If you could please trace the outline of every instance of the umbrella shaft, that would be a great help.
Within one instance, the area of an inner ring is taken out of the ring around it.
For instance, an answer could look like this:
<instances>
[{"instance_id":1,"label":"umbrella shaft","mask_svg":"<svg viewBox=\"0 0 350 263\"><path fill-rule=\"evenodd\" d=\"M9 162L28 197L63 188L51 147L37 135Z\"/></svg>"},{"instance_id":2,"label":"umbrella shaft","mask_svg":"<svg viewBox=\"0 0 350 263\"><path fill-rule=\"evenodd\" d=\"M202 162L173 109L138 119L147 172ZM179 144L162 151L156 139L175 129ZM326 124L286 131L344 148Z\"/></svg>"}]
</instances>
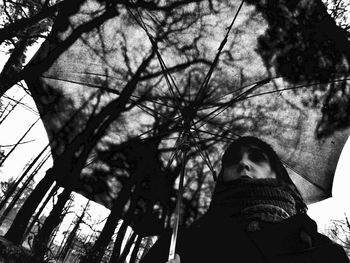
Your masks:
<instances>
[{"instance_id":1,"label":"umbrella shaft","mask_svg":"<svg viewBox=\"0 0 350 263\"><path fill-rule=\"evenodd\" d=\"M185 166L186 160L187 150L183 150L182 163L182 167L180 177L179 188L177 196L177 199L175 213L175 220L172 233L170 245L168 261L175 258L175 251L179 225L180 217L181 205L182 201L183 189L183 184L185 172Z\"/></svg>"}]
</instances>

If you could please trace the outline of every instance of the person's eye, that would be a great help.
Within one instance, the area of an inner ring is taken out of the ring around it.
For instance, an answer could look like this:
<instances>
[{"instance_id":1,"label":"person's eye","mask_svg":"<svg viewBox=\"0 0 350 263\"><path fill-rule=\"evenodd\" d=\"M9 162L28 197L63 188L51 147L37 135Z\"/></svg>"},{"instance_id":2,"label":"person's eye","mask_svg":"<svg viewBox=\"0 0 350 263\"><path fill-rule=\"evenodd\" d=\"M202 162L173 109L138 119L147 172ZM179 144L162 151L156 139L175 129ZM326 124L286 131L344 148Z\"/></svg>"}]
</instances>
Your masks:
<instances>
[{"instance_id":1,"label":"person's eye","mask_svg":"<svg viewBox=\"0 0 350 263\"><path fill-rule=\"evenodd\" d=\"M268 159L266 155L260 150L256 149L252 149L249 154L249 158L254 162L261 162L268 161Z\"/></svg>"}]
</instances>

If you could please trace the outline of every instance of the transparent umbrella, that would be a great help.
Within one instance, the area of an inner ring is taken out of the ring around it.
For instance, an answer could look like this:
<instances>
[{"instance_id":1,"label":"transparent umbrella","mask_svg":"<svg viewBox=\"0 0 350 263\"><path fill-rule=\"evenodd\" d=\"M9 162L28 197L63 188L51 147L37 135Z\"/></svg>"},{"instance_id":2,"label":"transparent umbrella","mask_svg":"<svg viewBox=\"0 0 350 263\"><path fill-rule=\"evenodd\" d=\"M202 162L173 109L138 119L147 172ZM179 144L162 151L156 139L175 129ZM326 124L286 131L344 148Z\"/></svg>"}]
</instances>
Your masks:
<instances>
[{"instance_id":1,"label":"transparent umbrella","mask_svg":"<svg viewBox=\"0 0 350 263\"><path fill-rule=\"evenodd\" d=\"M150 102L174 109L175 114L171 117L176 123L174 131L168 132L168 137L175 134L177 138L173 142L174 153L169 157L168 163L169 167L176 156L180 156L183 161L180 175L174 225L169 257L173 259L175 248L184 180L186 173L186 162L189 152L195 152L202 157L215 177L216 172L211 157L201 147L201 142L213 138L220 138L221 145L225 145L241 136L252 135L262 138L273 146L283 161L292 179L302 194L307 203L316 202L331 196L332 183L336 164L343 146L350 132L348 128L336 131L330 136L319 139L315 134L323 116L320 107L310 107L307 103L312 92L308 88L318 83L311 83L292 86L279 77L270 77L244 85L238 85L224 92L217 92L217 87L211 83L211 77L219 60L220 56L244 2L242 1L219 47L218 51L200 85L187 90L182 87L171 73L173 68L167 66L159 50L157 40L149 31L148 26L143 20L142 15L136 10L128 9L128 13L136 20L146 33L152 45L152 49L157 57L168 88L167 92L161 91L162 96L167 98L166 103L155 96L134 97L130 97L130 104L134 103L147 114L164 118L169 118L166 113L156 112L147 106L147 100L151 98ZM72 73L62 69L67 66L68 62L60 59L51 71L55 71L54 78L50 75L50 71L45 73L43 77L46 83L56 84L61 81L68 82L72 85L88 85L91 81L97 87L110 92L117 96L121 96L121 92L110 88L103 83L95 84L93 78L102 74L101 69L96 65L96 72L92 72L84 80L74 78ZM52 138L56 136L58 128L51 116L45 120L48 133ZM106 81L112 79L112 84L120 81L107 72ZM139 138L147 137L153 130L138 133ZM68 98L71 94L67 91L62 96ZM55 146L59 154L59 143L55 141ZM81 95L81 101L89 98L85 95ZM95 68L91 65L90 70ZM61 68L62 72L56 70Z\"/></svg>"}]
</instances>

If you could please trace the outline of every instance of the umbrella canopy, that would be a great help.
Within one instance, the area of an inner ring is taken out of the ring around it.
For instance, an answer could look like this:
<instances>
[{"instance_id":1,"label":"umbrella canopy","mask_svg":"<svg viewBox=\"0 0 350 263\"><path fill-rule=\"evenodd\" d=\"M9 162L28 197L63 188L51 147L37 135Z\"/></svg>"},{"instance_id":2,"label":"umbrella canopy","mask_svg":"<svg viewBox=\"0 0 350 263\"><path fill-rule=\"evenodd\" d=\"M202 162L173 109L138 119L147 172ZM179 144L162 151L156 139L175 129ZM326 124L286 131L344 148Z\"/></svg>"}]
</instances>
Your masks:
<instances>
[{"instance_id":1,"label":"umbrella canopy","mask_svg":"<svg viewBox=\"0 0 350 263\"><path fill-rule=\"evenodd\" d=\"M222 13L206 21L202 18L212 14L199 4L180 9L169 14L141 11L140 15L134 10L132 16L127 8L121 8L119 16L108 20L97 29L82 36L58 57L38 79L26 81L34 97L48 133L55 158L66 155L64 151L76 143L71 166L87 140L92 143L88 161L94 161L98 151L111 141L122 143L131 138L151 138L160 118L165 123L172 120L171 125L162 128L164 142L162 148L178 148L179 142L174 136L181 138L185 135L190 137L191 149L203 157L212 170L211 163L217 163L227 143L239 136L254 135L268 141L276 150L287 167L293 180L308 203L319 201L330 196L335 168L341 151L350 132L346 125L322 137L318 133L325 123L325 111L320 100L312 104L314 98L325 97L330 88L328 84L299 80L298 85L271 74L271 69L265 71L259 55L251 52L256 46L257 32L261 32L267 27L251 7L245 6L244 18L235 22L239 29L232 33L237 39L225 38L227 48L223 50L222 62L213 59L218 69L206 79L203 72L208 70L208 61L214 58L213 50L220 44L225 32L225 26L217 34L219 39L211 40L212 33L219 30L212 25L225 20L228 13L238 9L238 5L233 8L228 4ZM35 63L47 55L47 46L57 45L57 37L63 41L69 38L69 33L87 20L88 13L95 15L94 11L102 8L96 3L84 8L71 19L72 27L56 35L55 43L50 42L53 38L46 40L31 63ZM207 157L206 151L200 150L210 141L218 142L211 146L215 155ZM147 36L135 21L135 17L147 28L153 28L148 33L154 43L148 41ZM88 194L89 198L100 200L106 207L112 199L97 197L93 191ZM118 194L119 190L102 188L98 194L111 196L111 192ZM342 76L332 80L341 80L338 84L348 86L347 79ZM253 49L235 51L235 44ZM195 8L201 8L198 17L191 17ZM236 57L249 55L249 59L236 62ZM107 184L110 188L121 187L108 181ZM165 71L168 77L162 78ZM247 33L242 35L243 27ZM117 120L117 126L111 126ZM172 62L164 63L163 59Z\"/></svg>"}]
</instances>

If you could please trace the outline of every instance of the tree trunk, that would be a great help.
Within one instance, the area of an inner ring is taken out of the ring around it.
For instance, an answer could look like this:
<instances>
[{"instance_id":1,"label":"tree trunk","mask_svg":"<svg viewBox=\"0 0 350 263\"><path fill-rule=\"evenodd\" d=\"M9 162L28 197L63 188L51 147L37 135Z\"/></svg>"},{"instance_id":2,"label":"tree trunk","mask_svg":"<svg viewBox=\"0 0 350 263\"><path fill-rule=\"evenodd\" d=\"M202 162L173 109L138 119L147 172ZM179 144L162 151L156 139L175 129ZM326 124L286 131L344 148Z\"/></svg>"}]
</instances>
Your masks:
<instances>
[{"instance_id":1,"label":"tree trunk","mask_svg":"<svg viewBox=\"0 0 350 263\"><path fill-rule=\"evenodd\" d=\"M14 207L20 198L23 193L28 187L30 183L33 179L34 177L45 162L46 162L50 155L47 155L44 160L41 161L41 162L32 173L26 180L22 186L17 192L13 198L10 203L6 208L0 217L0 225L2 224L4 220Z\"/></svg>"},{"instance_id":2,"label":"tree trunk","mask_svg":"<svg viewBox=\"0 0 350 263\"><path fill-rule=\"evenodd\" d=\"M5 198L1 201L0 206L0 210L4 207L11 196L13 194L20 183L25 177L30 170L34 165L41 157L49 146L48 144L36 157L30 164L23 173L18 179L15 183L6 194Z\"/></svg>"},{"instance_id":3,"label":"tree trunk","mask_svg":"<svg viewBox=\"0 0 350 263\"><path fill-rule=\"evenodd\" d=\"M151 54L142 62L132 79L127 84L118 98L110 103L105 107L100 112L89 121L85 130L75 138L73 142L69 144L65 151L56 161L53 168L48 171L43 179L39 183L23 205L17 215L5 237L6 238L16 244L19 244L23 238L23 235L32 215L54 181L59 178L59 182L62 183L66 182L68 187L72 190L73 185L71 180L77 180L88 156L88 155L97 142L104 134L109 125L118 117L125 108L126 103L135 89L142 72L144 72L156 52L152 50ZM114 231L123 208L128 198L128 197L133 182L128 191L126 186L127 193L121 194L121 206L117 205L116 214L117 218L110 219L110 229L107 224L106 231L101 233L102 247L97 241L98 252L96 256L99 259L101 250L107 245L113 233L105 233L110 230ZM82 151L78 158L74 159L76 152ZM57 177L62 174L65 177Z\"/></svg>"},{"instance_id":4,"label":"tree trunk","mask_svg":"<svg viewBox=\"0 0 350 263\"><path fill-rule=\"evenodd\" d=\"M19 245L22 241L24 233L30 220L36 209L44 197L47 192L55 181L55 174L49 169L43 179L40 181L31 194L24 203L19 211L16 216L10 228L7 232L5 238L12 242Z\"/></svg>"},{"instance_id":5,"label":"tree trunk","mask_svg":"<svg viewBox=\"0 0 350 263\"><path fill-rule=\"evenodd\" d=\"M114 262L120 257L122 244L124 239L125 239L126 232L128 227L128 223L124 220L121 226L118 231L116 239L114 243L113 251L111 257L109 261L109 263L113 263Z\"/></svg>"},{"instance_id":6,"label":"tree trunk","mask_svg":"<svg viewBox=\"0 0 350 263\"><path fill-rule=\"evenodd\" d=\"M68 237L62 250L59 254L59 258L63 260L67 255L75 238L80 226L80 225L83 221L84 215L85 217L85 212L89 205L89 201L88 203L85 207L83 213L79 216L77 222L76 220L75 225L72 231L70 232Z\"/></svg>"},{"instance_id":7,"label":"tree trunk","mask_svg":"<svg viewBox=\"0 0 350 263\"><path fill-rule=\"evenodd\" d=\"M137 236L136 232L133 232L131 236L127 242L119 259L114 262L119 263L124 263L128 254L130 253L130 250Z\"/></svg>"},{"instance_id":8,"label":"tree trunk","mask_svg":"<svg viewBox=\"0 0 350 263\"><path fill-rule=\"evenodd\" d=\"M19 81L14 82L14 79L18 78L19 74L23 67L23 65L25 58L25 53L30 43L29 39L23 38L19 38L18 42L14 44L14 49L11 54L10 57L4 66L0 74L0 97L3 96L6 91L16 83ZM12 83L14 84L9 84Z\"/></svg>"},{"instance_id":9,"label":"tree trunk","mask_svg":"<svg viewBox=\"0 0 350 263\"><path fill-rule=\"evenodd\" d=\"M143 247L143 251L141 256L140 259L142 259L147 253L151 248L153 244L153 242L152 237L148 236L150 237L146 237L146 240Z\"/></svg>"},{"instance_id":10,"label":"tree trunk","mask_svg":"<svg viewBox=\"0 0 350 263\"><path fill-rule=\"evenodd\" d=\"M38 220L42 212L51 198L54 196L58 189L58 186L55 185L50 192L41 206L33 218L30 224L26 230L23 236L24 238L29 234L31 230L34 226L35 224Z\"/></svg>"},{"instance_id":11,"label":"tree trunk","mask_svg":"<svg viewBox=\"0 0 350 263\"><path fill-rule=\"evenodd\" d=\"M114 233L116 227L123 211L123 209L128 200L131 189L134 184L133 180L129 180L122 189L119 196L114 202L109 216L100 235L89 252L87 254L80 262L83 263L99 263L103 257L105 249L109 243Z\"/></svg>"},{"instance_id":12,"label":"tree trunk","mask_svg":"<svg viewBox=\"0 0 350 263\"><path fill-rule=\"evenodd\" d=\"M130 258L130 262L128 263L136 263L137 257L141 244L142 240L142 236L139 235L137 238L136 242L134 247Z\"/></svg>"},{"instance_id":13,"label":"tree trunk","mask_svg":"<svg viewBox=\"0 0 350 263\"><path fill-rule=\"evenodd\" d=\"M109 263L112 263L116 261L120 256L122 244L125 237L126 232L131 220L137 205L139 195L140 185L139 180L138 183L137 183L131 199L129 208L124 218L122 225L119 230L116 238L113 250L113 252L109 261ZM134 176L138 177L142 176L142 174L135 174Z\"/></svg>"},{"instance_id":14,"label":"tree trunk","mask_svg":"<svg viewBox=\"0 0 350 263\"><path fill-rule=\"evenodd\" d=\"M40 260L43 260L45 254L47 250L47 246L51 235L53 231L57 226L60 222L62 218L62 214L61 213L65 205L70 198L71 190L67 188L65 188L58 198L57 202L54 207L50 214L46 219L42 227L39 231L37 235L34 240L33 249L35 256L35 258L41 262Z\"/></svg>"}]
</instances>

